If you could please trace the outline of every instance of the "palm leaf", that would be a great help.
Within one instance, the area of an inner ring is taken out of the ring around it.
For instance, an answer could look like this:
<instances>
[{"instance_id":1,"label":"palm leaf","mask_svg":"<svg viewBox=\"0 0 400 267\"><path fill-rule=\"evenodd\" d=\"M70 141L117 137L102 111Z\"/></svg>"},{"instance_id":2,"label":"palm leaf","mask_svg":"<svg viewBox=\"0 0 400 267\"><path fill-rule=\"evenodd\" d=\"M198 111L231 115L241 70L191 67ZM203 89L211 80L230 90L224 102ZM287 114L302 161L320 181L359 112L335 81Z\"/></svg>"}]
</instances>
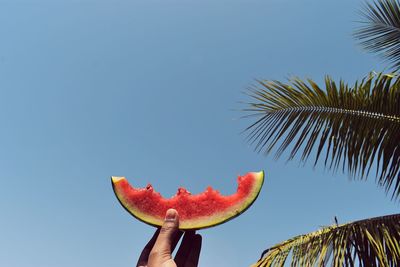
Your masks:
<instances>
[{"instance_id":1,"label":"palm leaf","mask_svg":"<svg viewBox=\"0 0 400 267\"><path fill-rule=\"evenodd\" d=\"M292 145L288 160L293 159L297 154L301 154L301 161L305 162L309 157L312 151L316 152L314 165L322 158L326 167L335 171L341 167L343 171L347 170L351 177L363 179L367 177L373 163L376 161L377 183L388 191L393 190L392 198L397 198L400 193L400 77L394 75L376 74L371 74L351 87L342 81L338 83L326 76L324 91L313 81L309 79L307 83L297 78L291 79L288 84L277 81L259 81L258 86L250 87L249 94L251 99L244 111L248 112L251 118L256 116L256 121L246 128L248 141L255 146L256 151L270 153L277 145L276 158L282 155L287 148Z\"/></svg>"},{"instance_id":2,"label":"palm leaf","mask_svg":"<svg viewBox=\"0 0 400 267\"><path fill-rule=\"evenodd\" d=\"M263 252L259 261L251 266L255 267L284 266L285 262L290 258L291 266L380 266L400 266L400 214L391 215L367 219L341 225L333 225L308 234L297 236L276 245Z\"/></svg>"},{"instance_id":3,"label":"palm leaf","mask_svg":"<svg viewBox=\"0 0 400 267\"><path fill-rule=\"evenodd\" d=\"M392 67L397 71L400 67L400 5L398 0L377 0L373 3L367 3L361 13L363 20L360 27L354 33L355 38L359 40L361 45L367 50L379 54L388 61L392 63Z\"/></svg>"}]
</instances>

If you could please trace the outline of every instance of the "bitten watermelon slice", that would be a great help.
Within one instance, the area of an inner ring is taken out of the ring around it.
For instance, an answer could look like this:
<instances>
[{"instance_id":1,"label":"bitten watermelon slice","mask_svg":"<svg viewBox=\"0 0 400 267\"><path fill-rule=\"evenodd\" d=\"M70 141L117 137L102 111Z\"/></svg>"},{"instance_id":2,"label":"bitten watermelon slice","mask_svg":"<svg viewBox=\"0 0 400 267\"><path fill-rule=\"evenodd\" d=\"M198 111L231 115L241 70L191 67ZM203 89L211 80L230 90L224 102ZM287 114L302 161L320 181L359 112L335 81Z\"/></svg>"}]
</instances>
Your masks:
<instances>
[{"instance_id":1,"label":"bitten watermelon slice","mask_svg":"<svg viewBox=\"0 0 400 267\"><path fill-rule=\"evenodd\" d=\"M112 177L112 185L116 196L123 207L136 218L148 224L155 226L161 226L164 220L165 213L169 208L173 208L177 210L179 215L179 226L181 230L194 229L200 229L214 226L225 222L243 213L257 198L263 184L264 178L264 171L259 172L252 172L238 178L238 188L236 193L228 196L223 196L217 191L209 187L201 194L193 195L184 188L179 188L176 195L168 199L162 197L160 193L156 192L150 184L145 188L135 188L130 185L125 177Z\"/></svg>"}]
</instances>

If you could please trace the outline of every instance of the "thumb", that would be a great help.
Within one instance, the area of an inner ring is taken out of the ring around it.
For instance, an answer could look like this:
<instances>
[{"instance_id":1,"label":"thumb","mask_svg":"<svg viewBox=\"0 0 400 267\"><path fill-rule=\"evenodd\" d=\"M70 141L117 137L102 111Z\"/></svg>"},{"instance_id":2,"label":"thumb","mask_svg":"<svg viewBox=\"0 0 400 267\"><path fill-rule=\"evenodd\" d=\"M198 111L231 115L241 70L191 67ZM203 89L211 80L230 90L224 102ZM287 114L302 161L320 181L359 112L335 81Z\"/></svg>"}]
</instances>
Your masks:
<instances>
[{"instance_id":1,"label":"thumb","mask_svg":"<svg viewBox=\"0 0 400 267\"><path fill-rule=\"evenodd\" d=\"M170 263L173 256L171 256L174 237L178 233L179 223L179 219L177 211L173 209L169 209L166 213L165 220L160 230L160 232L149 256L148 265L150 267L161 266L166 263Z\"/></svg>"}]
</instances>

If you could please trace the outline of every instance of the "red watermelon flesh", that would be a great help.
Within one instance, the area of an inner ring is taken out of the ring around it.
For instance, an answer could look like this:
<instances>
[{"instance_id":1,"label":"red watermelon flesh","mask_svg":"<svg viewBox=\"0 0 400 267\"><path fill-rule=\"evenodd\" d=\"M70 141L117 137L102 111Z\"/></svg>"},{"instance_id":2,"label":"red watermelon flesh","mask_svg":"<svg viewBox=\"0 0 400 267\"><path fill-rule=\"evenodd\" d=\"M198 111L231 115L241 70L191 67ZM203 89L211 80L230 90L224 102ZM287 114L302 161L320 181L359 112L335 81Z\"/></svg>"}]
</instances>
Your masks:
<instances>
[{"instance_id":1,"label":"red watermelon flesh","mask_svg":"<svg viewBox=\"0 0 400 267\"><path fill-rule=\"evenodd\" d=\"M217 225L227 221L237 216L243 212L254 202L258 195L263 184L264 178L264 171L259 172L252 172L238 178L238 188L236 193L228 196L223 196L217 191L209 187L203 192L199 194L193 195L184 188L179 188L177 194L170 198L163 198L160 193L156 192L150 184L145 188L133 188L124 177L112 177L112 183L115 194L123 207L136 218L144 222L154 226L161 226L164 220L165 213L169 208L173 208L178 211L180 222L180 229L201 229Z\"/></svg>"}]
</instances>

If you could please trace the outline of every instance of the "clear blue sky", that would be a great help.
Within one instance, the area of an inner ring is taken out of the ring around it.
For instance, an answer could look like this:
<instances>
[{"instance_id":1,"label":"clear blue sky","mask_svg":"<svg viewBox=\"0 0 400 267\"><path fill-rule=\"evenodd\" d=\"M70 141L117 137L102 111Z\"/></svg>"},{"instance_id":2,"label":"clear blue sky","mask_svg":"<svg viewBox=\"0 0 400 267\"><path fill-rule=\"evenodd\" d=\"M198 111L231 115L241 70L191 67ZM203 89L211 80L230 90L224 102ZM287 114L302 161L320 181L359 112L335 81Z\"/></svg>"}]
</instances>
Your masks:
<instances>
[{"instance_id":1,"label":"clear blue sky","mask_svg":"<svg viewBox=\"0 0 400 267\"><path fill-rule=\"evenodd\" d=\"M382 70L384 66L375 56L364 53L351 38L361 1L281 0L246 1L120 0L0 0L0 178L0 266L15 267L85 267L134 266L138 254L155 229L134 219L122 209L113 194L109 180L111 175L126 176L134 186L144 186L149 182L165 196L172 196L180 185L196 194L210 185L228 195L236 190L236 176L251 171L266 170L266 182L258 200L245 214L221 226L201 231L203 242L200 266L247 266L256 260L265 248L285 239L331 224L335 215L343 222L398 212L399 206L375 186L373 177L367 182L349 181L346 175L312 168L311 163L301 167L297 162L286 163L254 153L240 133L250 121L237 119L242 115L239 102L247 99L242 92L257 79L285 80L289 76L309 77L321 82L326 74L352 82L364 76L371 70Z\"/></svg>"}]
</instances>

